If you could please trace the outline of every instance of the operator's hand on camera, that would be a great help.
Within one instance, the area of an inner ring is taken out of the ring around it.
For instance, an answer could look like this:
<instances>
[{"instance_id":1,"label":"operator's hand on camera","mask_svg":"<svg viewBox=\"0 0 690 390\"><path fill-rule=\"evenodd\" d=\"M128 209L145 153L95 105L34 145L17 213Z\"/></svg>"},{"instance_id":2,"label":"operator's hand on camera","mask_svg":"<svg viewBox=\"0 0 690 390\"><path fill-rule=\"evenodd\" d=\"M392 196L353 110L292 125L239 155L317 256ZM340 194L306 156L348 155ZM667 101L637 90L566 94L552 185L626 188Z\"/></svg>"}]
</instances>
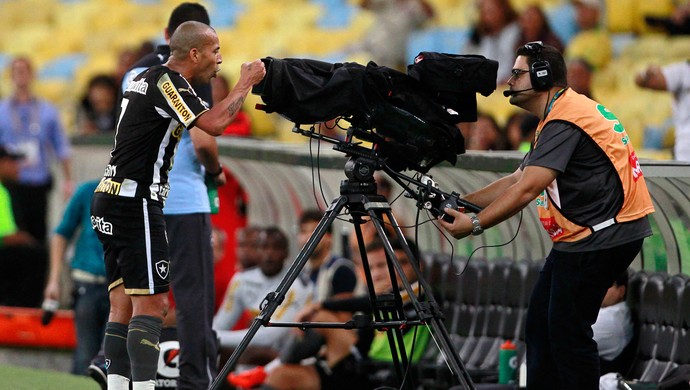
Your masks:
<instances>
[{"instance_id":1,"label":"operator's hand on camera","mask_svg":"<svg viewBox=\"0 0 690 390\"><path fill-rule=\"evenodd\" d=\"M244 80L246 82L251 86L255 85L262 81L266 73L265 65L259 58L251 62L247 62L242 64L240 74L240 80Z\"/></svg>"},{"instance_id":2,"label":"operator's hand on camera","mask_svg":"<svg viewBox=\"0 0 690 390\"><path fill-rule=\"evenodd\" d=\"M445 221L439 217L438 221L441 226L451 234L454 238L459 239L469 236L471 234L473 227L470 217L462 211L464 210L459 211L452 208L444 208L444 213L454 218L453 222L451 223Z\"/></svg>"}]
</instances>

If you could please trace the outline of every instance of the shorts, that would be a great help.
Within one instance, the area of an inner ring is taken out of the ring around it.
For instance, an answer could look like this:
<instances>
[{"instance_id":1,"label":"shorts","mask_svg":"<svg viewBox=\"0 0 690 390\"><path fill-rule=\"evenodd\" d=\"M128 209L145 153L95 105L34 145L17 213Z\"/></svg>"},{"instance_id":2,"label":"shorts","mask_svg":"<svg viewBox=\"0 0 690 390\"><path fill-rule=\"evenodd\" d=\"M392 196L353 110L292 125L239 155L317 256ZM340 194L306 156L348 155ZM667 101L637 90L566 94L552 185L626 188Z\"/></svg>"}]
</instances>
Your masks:
<instances>
[{"instance_id":1,"label":"shorts","mask_svg":"<svg viewBox=\"0 0 690 390\"><path fill-rule=\"evenodd\" d=\"M366 375L361 373L358 366L358 361L354 355L350 354L331 367L328 367L325 360L320 359L316 362L315 367L321 382L320 389L337 390L366 389L371 387Z\"/></svg>"},{"instance_id":2,"label":"shorts","mask_svg":"<svg viewBox=\"0 0 690 390\"><path fill-rule=\"evenodd\" d=\"M115 196L103 193L94 193L91 206L91 217L92 227L103 245L106 271L109 291L123 283L127 295L150 295L167 292L169 288L169 277L170 259L164 219L161 203L143 198L131 198Z\"/></svg>"}]
</instances>

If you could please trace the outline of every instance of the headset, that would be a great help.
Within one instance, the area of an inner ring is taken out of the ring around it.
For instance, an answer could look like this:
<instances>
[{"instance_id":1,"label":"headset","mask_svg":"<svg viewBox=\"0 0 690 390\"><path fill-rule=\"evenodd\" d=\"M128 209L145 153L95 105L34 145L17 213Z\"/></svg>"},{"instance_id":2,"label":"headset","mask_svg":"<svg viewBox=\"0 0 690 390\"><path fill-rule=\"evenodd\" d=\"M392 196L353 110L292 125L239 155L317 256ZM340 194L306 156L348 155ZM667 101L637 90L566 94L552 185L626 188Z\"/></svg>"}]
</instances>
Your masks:
<instances>
[{"instance_id":1,"label":"headset","mask_svg":"<svg viewBox=\"0 0 690 390\"><path fill-rule=\"evenodd\" d=\"M532 86L535 91L545 91L553 87L554 83L550 64L547 60L542 60L541 53L544 46L541 41L533 41L535 42L530 42L524 45L524 49L531 55L535 55L536 59L530 67L529 73Z\"/></svg>"}]
</instances>

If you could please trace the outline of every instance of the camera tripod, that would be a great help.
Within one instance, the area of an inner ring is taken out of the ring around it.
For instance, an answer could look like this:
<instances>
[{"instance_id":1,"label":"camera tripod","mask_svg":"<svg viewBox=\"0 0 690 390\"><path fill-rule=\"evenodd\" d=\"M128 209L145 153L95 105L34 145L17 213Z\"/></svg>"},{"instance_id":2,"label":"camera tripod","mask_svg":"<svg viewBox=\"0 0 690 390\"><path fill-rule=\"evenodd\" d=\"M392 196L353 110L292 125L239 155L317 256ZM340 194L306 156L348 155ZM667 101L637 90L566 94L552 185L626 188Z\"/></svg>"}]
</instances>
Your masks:
<instances>
[{"instance_id":1,"label":"camera tripod","mask_svg":"<svg viewBox=\"0 0 690 390\"><path fill-rule=\"evenodd\" d=\"M395 369L399 381L406 384L406 388L411 388L409 381L403 381L410 360L406 355L401 328L414 325L424 325L428 327L444 358L453 377L466 389L474 390L474 385L457 352L453 350L450 337L442 321L443 315L428 283L423 279L419 265L391 211L391 206L385 198L377 193L373 175L378 166L376 161L360 155L349 159L345 166L345 173L349 180L341 181L339 198L334 199L307 242L299 253L275 291L269 292L259 315L254 318L244 337L210 386L210 390L217 390L224 379L235 366L240 356L248 346L260 326L275 326L304 328L334 328L353 329L367 327L386 330ZM363 321L355 319L344 323L288 322L274 323L270 322L271 317L283 301L290 287L301 272L317 245L344 208L350 211L357 240L374 317ZM366 254L361 227L367 215L383 242L393 289L392 299L387 300L376 296ZM395 237L401 244L414 270L420 289L424 294L424 303L417 297L396 256L389 237L390 233L383 227L384 216L390 221ZM402 309L402 300L396 277L396 273L417 314L417 319L407 320Z\"/></svg>"}]
</instances>

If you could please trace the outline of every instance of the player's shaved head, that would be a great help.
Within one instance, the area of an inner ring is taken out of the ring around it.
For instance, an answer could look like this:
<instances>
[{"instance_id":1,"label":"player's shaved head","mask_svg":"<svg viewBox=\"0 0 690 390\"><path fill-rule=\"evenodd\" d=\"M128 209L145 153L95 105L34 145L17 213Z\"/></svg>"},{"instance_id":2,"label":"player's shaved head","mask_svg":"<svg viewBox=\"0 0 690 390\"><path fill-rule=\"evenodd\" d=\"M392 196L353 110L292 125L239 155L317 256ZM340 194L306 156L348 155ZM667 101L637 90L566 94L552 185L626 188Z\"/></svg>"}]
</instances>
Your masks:
<instances>
[{"instance_id":1,"label":"player's shaved head","mask_svg":"<svg viewBox=\"0 0 690 390\"><path fill-rule=\"evenodd\" d=\"M200 49L206 45L217 42L217 36L214 29L206 24L194 21L188 21L181 24L175 31L170 40L171 53L174 58L179 59L183 59L194 48Z\"/></svg>"}]
</instances>

